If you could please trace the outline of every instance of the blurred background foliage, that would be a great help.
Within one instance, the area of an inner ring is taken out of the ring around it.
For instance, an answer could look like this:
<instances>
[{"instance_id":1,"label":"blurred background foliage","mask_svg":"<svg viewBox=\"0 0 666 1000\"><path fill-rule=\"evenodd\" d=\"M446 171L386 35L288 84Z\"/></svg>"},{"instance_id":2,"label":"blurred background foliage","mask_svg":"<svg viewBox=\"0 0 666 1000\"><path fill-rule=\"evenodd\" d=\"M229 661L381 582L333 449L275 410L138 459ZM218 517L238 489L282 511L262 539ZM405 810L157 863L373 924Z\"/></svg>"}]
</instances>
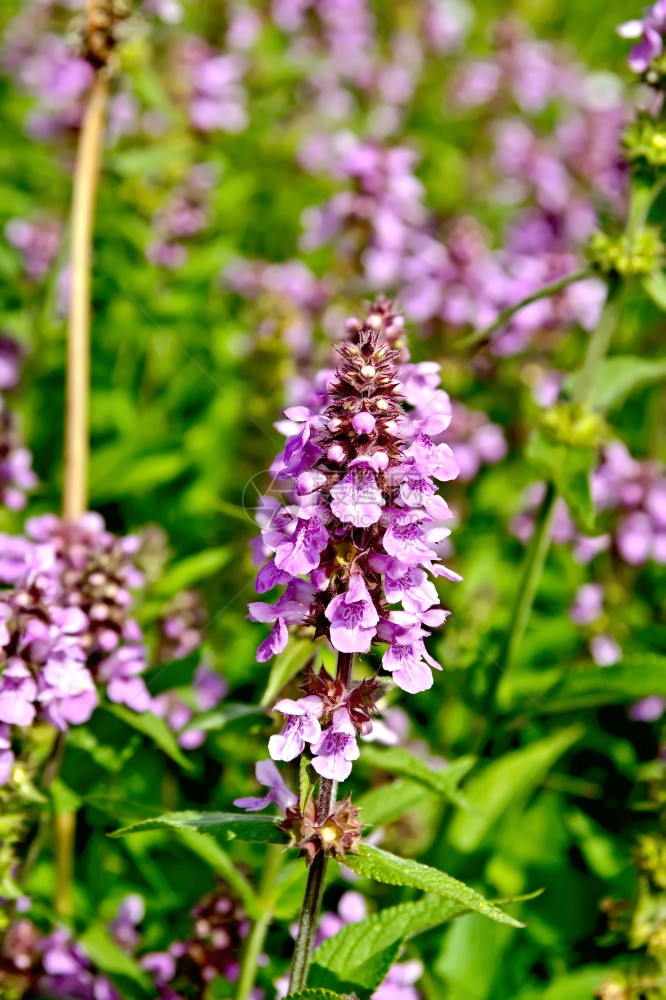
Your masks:
<instances>
[{"instance_id":1,"label":"blurred background foliage","mask_svg":"<svg viewBox=\"0 0 666 1000\"><path fill-rule=\"evenodd\" d=\"M245 79L249 126L237 135L193 131L171 94L166 36L193 33L223 48L228 12L220 0L187 3L177 27L147 20L121 51L122 70L145 107L158 109L169 125L161 136L125 136L106 150L95 227L93 296L91 508L100 511L113 531L126 534L156 523L167 531L173 570L158 582L142 612L147 623L163 600L192 584L202 591L208 612L204 653L229 682L231 701L252 704L264 690L268 670L254 661L258 627L245 619L254 573L247 542L256 534L251 511L282 437L274 427L299 361L275 324L267 335L257 335L272 302L259 295L245 299L228 287L222 272L237 257L282 262L299 256L320 276L338 268L332 249L299 250L302 212L329 199L337 182L299 167L295 153L310 125L305 90L279 31L266 19ZM627 941L609 928L602 900L631 898L638 881L631 859L638 838L660 828L646 782L659 749L659 725L629 719L626 704L549 702L546 693L562 674L590 659L580 631L567 614L575 592L588 576L565 546L552 548L519 660L499 684L499 718L483 719L484 696L507 625L524 549L508 528L535 473L525 460L525 442L537 415L526 369L540 349L489 362L485 374L454 346L458 335L438 329L427 339L413 338L414 357L441 362L445 389L505 428L509 456L466 483L447 485L445 494L457 512L453 562L465 581L442 592L454 614L433 647L445 670L431 691L399 701L409 713L409 740L437 759L482 751L483 759L463 786L473 811L455 809L405 778L392 780L362 759L350 783L355 795L413 801L405 817L387 825L385 843L502 898L544 887L543 895L514 909L529 925L521 932L471 915L421 936L408 949L425 963L420 989L431 1000L573 1000L594 995L612 963L623 966ZM75 924L81 932L110 918L127 891L140 892L149 902L143 931L146 947L159 950L187 932L189 908L211 887L211 867L239 892L261 867L264 848L232 845L233 868L158 832L118 841L105 837L110 828L165 808L228 808L234 796L248 793L253 764L264 755L271 719L248 715L212 732L185 769L102 708L85 730L73 731L58 791L81 808L77 837ZM0 80L0 231L15 217L59 219L66 233L58 259L42 282L27 279L17 250L0 240L0 327L26 346L25 370L15 401L40 482L29 502L30 515L59 508L66 321L58 312L58 274L66 259L73 144L35 142L23 127L30 102L6 77ZM497 248L514 208L490 197L476 164L489 154L489 121L482 111L463 114L446 104L443 88L456 56L430 57L400 135L421 152L417 168L427 207L446 219L462 210L484 224ZM480 56L489 51L490 24L513 13L538 37L566 45L586 66L627 79L626 44L614 33L617 23L640 13L619 0L479 2L465 49ZM626 655L666 652L666 580L651 562L638 572L607 579ZM207 225L188 242L186 262L171 271L146 259L155 214L199 162L214 171ZM610 424L637 457L666 457L664 391L656 384L612 411ZM656 306L635 294L623 314L616 350L651 357L663 351L664 322ZM290 923L297 913L305 872L291 860L266 950L275 957L260 975L270 997L272 978L288 964ZM369 292L358 278L339 271L332 306L339 326ZM151 691L188 685L200 654L151 671ZM548 363L564 371L578 366L587 334L573 329L554 346ZM37 913L45 913L54 875L45 850L27 886ZM410 1L375 4L379 33L412 16L415 5ZM326 331L315 325L312 352L324 364L334 325L329 315ZM375 908L410 896L407 891L378 886L369 891ZM19 532L24 515L2 511L1 530ZM4 27L20 11L15 0L5 0L0 15ZM346 124L363 136L366 119L361 105ZM333 909L344 886L339 880L328 889L327 908ZM226 996L230 987L218 984L210 996Z\"/></svg>"}]
</instances>

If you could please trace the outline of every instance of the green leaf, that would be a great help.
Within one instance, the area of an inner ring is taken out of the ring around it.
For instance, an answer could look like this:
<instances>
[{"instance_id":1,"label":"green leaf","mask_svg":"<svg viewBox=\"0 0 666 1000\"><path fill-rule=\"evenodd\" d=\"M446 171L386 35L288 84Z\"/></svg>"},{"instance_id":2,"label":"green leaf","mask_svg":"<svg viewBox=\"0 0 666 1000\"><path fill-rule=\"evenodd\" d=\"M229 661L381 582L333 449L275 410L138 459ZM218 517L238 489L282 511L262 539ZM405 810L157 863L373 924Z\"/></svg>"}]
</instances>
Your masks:
<instances>
[{"instance_id":1,"label":"green leaf","mask_svg":"<svg viewBox=\"0 0 666 1000\"><path fill-rule=\"evenodd\" d=\"M160 596L169 597L181 591L200 583L216 573L230 562L234 551L229 547L219 547L205 550L180 560L168 568L155 588L155 593Z\"/></svg>"},{"instance_id":2,"label":"green leaf","mask_svg":"<svg viewBox=\"0 0 666 1000\"><path fill-rule=\"evenodd\" d=\"M305 639L291 638L285 650L276 657L271 668L266 689L259 705L263 708L271 706L282 690L295 674L299 672L306 662L317 653L317 645L310 640Z\"/></svg>"},{"instance_id":3,"label":"green leaf","mask_svg":"<svg viewBox=\"0 0 666 1000\"><path fill-rule=\"evenodd\" d=\"M347 853L344 858L344 864L353 870L356 874L389 884L409 886L428 892L433 892L462 906L498 922L520 927L524 925L508 915L485 899L480 893L447 874L413 860L401 858L366 843L362 843L357 854Z\"/></svg>"},{"instance_id":4,"label":"green leaf","mask_svg":"<svg viewBox=\"0 0 666 1000\"><path fill-rule=\"evenodd\" d=\"M473 813L456 812L449 828L449 841L452 846L463 853L470 853L477 849L509 807L524 802L541 783L552 766L566 750L584 734L584 726L574 725L507 754L489 764L481 773L472 777L466 786L466 796L475 808Z\"/></svg>"},{"instance_id":5,"label":"green leaf","mask_svg":"<svg viewBox=\"0 0 666 1000\"><path fill-rule=\"evenodd\" d=\"M263 714L261 708L255 705L247 705L239 703L225 703L218 709L197 715L184 727L183 732L196 731L219 731L231 722L241 718L253 715Z\"/></svg>"},{"instance_id":6,"label":"green leaf","mask_svg":"<svg viewBox=\"0 0 666 1000\"><path fill-rule=\"evenodd\" d=\"M207 834L197 830L185 827L175 829L176 836L192 853L197 855L209 865L213 871L224 879L236 893L243 903L250 918L257 919L262 913L261 905L252 887L238 867L215 839Z\"/></svg>"},{"instance_id":7,"label":"green leaf","mask_svg":"<svg viewBox=\"0 0 666 1000\"><path fill-rule=\"evenodd\" d=\"M303 990L288 994L285 1000L348 1000L340 994L324 988L308 988Z\"/></svg>"},{"instance_id":8,"label":"green leaf","mask_svg":"<svg viewBox=\"0 0 666 1000\"><path fill-rule=\"evenodd\" d=\"M438 793L451 802L464 808L468 808L468 804L463 794L459 791L457 786L474 765L477 758L473 756L466 756L454 761L442 768L434 769L402 747L385 747L370 743L363 746L361 757L361 761L373 767L380 768L398 776L412 779Z\"/></svg>"},{"instance_id":9,"label":"green leaf","mask_svg":"<svg viewBox=\"0 0 666 1000\"><path fill-rule=\"evenodd\" d=\"M587 1000L596 995L599 987L607 980L612 978L613 965L591 965L555 978L550 984L539 987L528 987L520 993L516 1000Z\"/></svg>"},{"instance_id":10,"label":"green leaf","mask_svg":"<svg viewBox=\"0 0 666 1000\"><path fill-rule=\"evenodd\" d=\"M299 806L302 814L305 814L307 804L313 792L319 776L317 775L305 754L301 754L299 766Z\"/></svg>"},{"instance_id":11,"label":"green leaf","mask_svg":"<svg viewBox=\"0 0 666 1000\"><path fill-rule=\"evenodd\" d=\"M621 403L630 393L666 378L666 360L654 360L633 356L614 356L602 362L597 371L590 393L590 404L600 410L606 410ZM575 379L571 379L571 387L575 386Z\"/></svg>"},{"instance_id":12,"label":"green leaf","mask_svg":"<svg viewBox=\"0 0 666 1000\"><path fill-rule=\"evenodd\" d=\"M364 823L373 826L378 826L393 822L401 817L408 811L433 801L435 797L434 793L415 781L393 781L390 786L390 793L387 795L387 786L381 786L368 790L356 800Z\"/></svg>"},{"instance_id":13,"label":"green leaf","mask_svg":"<svg viewBox=\"0 0 666 1000\"><path fill-rule=\"evenodd\" d=\"M666 656L650 653L629 656L618 664L607 667L599 667L595 665L571 671L553 688L541 698L538 704L538 711L557 712L605 705L627 703L649 695L666 696Z\"/></svg>"},{"instance_id":14,"label":"green leaf","mask_svg":"<svg viewBox=\"0 0 666 1000\"><path fill-rule=\"evenodd\" d=\"M155 818L141 821L111 833L110 837L117 837L167 828L196 830L211 835L216 839L227 841L237 839L259 843L285 843L288 839L285 833L279 829L275 818L260 814L249 815L240 813L236 814L188 810L180 812L167 813Z\"/></svg>"},{"instance_id":15,"label":"green leaf","mask_svg":"<svg viewBox=\"0 0 666 1000\"><path fill-rule=\"evenodd\" d=\"M127 741L121 749L105 744L100 743L96 735L85 726L76 726L69 730L67 736L67 746L75 748L89 755L98 766L112 773L120 771L135 752L136 745L140 740L139 734Z\"/></svg>"},{"instance_id":16,"label":"green leaf","mask_svg":"<svg viewBox=\"0 0 666 1000\"><path fill-rule=\"evenodd\" d=\"M656 271L643 279L643 288L652 300L661 310L666 311L666 274Z\"/></svg>"},{"instance_id":17,"label":"green leaf","mask_svg":"<svg viewBox=\"0 0 666 1000\"><path fill-rule=\"evenodd\" d=\"M436 897L428 896L419 901L402 903L385 909L358 922L346 925L332 937L322 943L315 951L309 979L312 985L332 984L345 993L352 989L364 1000L382 983L404 940L448 920L466 909L455 902Z\"/></svg>"},{"instance_id":18,"label":"green leaf","mask_svg":"<svg viewBox=\"0 0 666 1000\"><path fill-rule=\"evenodd\" d=\"M193 770L193 763L183 753L177 742L175 737L164 720L150 712L138 713L122 705L105 703L101 707L150 739L168 756L186 770Z\"/></svg>"},{"instance_id":19,"label":"green leaf","mask_svg":"<svg viewBox=\"0 0 666 1000\"><path fill-rule=\"evenodd\" d=\"M558 491L565 500L572 518L581 531L588 533L594 531L595 513L590 487L590 475L596 465L597 451L595 447L578 445L556 441L541 432L536 432L532 436L528 445L526 456L539 472L555 485Z\"/></svg>"},{"instance_id":20,"label":"green leaf","mask_svg":"<svg viewBox=\"0 0 666 1000\"><path fill-rule=\"evenodd\" d=\"M149 977L134 960L134 959L119 947L103 924L94 923L89 925L79 938L79 942L95 965L112 979L121 990L123 995L136 1000L144 1000L145 996L154 996L153 986Z\"/></svg>"}]
</instances>

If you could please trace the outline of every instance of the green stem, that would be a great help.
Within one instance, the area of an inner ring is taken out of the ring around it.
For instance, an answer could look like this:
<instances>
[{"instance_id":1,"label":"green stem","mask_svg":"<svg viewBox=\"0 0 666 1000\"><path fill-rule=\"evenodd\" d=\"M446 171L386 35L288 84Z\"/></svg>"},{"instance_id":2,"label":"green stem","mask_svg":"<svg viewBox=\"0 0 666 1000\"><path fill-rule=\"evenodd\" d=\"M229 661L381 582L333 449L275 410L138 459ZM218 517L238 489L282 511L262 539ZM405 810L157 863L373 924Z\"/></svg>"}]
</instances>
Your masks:
<instances>
[{"instance_id":1,"label":"green stem","mask_svg":"<svg viewBox=\"0 0 666 1000\"><path fill-rule=\"evenodd\" d=\"M623 285L617 277L610 282L606 303L598 324L590 339L582 367L576 379L572 397L573 402L583 406L589 402L597 373L602 362L608 351L613 334L617 328L622 302L622 295Z\"/></svg>"},{"instance_id":2,"label":"green stem","mask_svg":"<svg viewBox=\"0 0 666 1000\"><path fill-rule=\"evenodd\" d=\"M482 342L492 340L493 335L512 319L516 314L529 305L541 299L555 295L570 285L580 281L591 276L592 272L590 268L583 268L548 284L532 294L503 310L495 321L458 342L457 346L461 348L470 347Z\"/></svg>"},{"instance_id":3,"label":"green stem","mask_svg":"<svg viewBox=\"0 0 666 1000\"><path fill-rule=\"evenodd\" d=\"M327 856L320 850L315 856L309 869L305 895L300 917L298 936L294 950L289 990L290 994L306 988L314 937L320 909L327 863Z\"/></svg>"},{"instance_id":4,"label":"green stem","mask_svg":"<svg viewBox=\"0 0 666 1000\"><path fill-rule=\"evenodd\" d=\"M515 663L526 631L541 576L550 547L557 495L555 485L549 483L537 519L534 534L527 552L515 601L508 635L501 664L502 672L496 670L487 690L483 708L484 717L490 716L502 673L508 673ZM583 407L588 405L597 372L601 363L606 355L620 316L623 286L619 279L613 279L609 285L607 299L598 324L590 339L581 370L575 382L573 401Z\"/></svg>"},{"instance_id":5,"label":"green stem","mask_svg":"<svg viewBox=\"0 0 666 1000\"><path fill-rule=\"evenodd\" d=\"M552 527L556 506L557 492L554 485L549 483L539 513L537 523L527 553L519 585L516 603L514 607L504 659L504 670L510 670L514 663L525 633L542 573L550 546Z\"/></svg>"},{"instance_id":6,"label":"green stem","mask_svg":"<svg viewBox=\"0 0 666 1000\"><path fill-rule=\"evenodd\" d=\"M284 854L283 849L276 844L268 847L259 887L260 914L256 920L246 941L236 993L236 1000L248 1000L254 987L259 960L264 944L267 932L273 918L277 880L283 862Z\"/></svg>"},{"instance_id":7,"label":"green stem","mask_svg":"<svg viewBox=\"0 0 666 1000\"><path fill-rule=\"evenodd\" d=\"M318 920L328 859L323 851L319 851L314 857L309 869L304 899L300 917L298 934L293 955L289 992L293 993L306 987L314 937ZM319 824L323 823L334 809L337 791L337 782L322 778L317 802L316 817ZM353 654L338 653L336 680L341 681L344 688L349 688L353 666Z\"/></svg>"}]
</instances>

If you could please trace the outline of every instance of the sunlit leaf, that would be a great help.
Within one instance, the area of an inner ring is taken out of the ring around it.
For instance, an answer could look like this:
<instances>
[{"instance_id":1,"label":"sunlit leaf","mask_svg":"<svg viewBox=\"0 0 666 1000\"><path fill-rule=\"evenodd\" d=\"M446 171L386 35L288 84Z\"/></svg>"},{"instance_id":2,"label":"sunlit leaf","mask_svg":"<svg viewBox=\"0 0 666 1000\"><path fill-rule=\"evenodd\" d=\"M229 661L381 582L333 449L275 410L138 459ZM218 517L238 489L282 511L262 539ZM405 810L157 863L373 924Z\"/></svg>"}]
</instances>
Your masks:
<instances>
[{"instance_id":1,"label":"sunlit leaf","mask_svg":"<svg viewBox=\"0 0 666 1000\"><path fill-rule=\"evenodd\" d=\"M436 893L466 909L472 910L500 923L505 923L517 927L525 926L485 899L480 893L449 875L436 869L410 859L401 858L364 842L359 849L359 854L346 854L343 862L357 874L382 882L394 885L410 886L428 892Z\"/></svg>"}]
</instances>

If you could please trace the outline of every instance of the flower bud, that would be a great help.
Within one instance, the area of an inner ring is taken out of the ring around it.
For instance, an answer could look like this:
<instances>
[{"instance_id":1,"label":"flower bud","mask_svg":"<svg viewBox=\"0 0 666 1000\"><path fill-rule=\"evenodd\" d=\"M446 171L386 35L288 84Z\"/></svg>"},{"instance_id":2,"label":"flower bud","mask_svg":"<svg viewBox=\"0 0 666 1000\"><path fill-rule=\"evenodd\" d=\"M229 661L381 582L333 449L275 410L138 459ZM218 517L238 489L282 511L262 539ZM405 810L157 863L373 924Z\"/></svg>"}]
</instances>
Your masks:
<instances>
[{"instance_id":1,"label":"flower bud","mask_svg":"<svg viewBox=\"0 0 666 1000\"><path fill-rule=\"evenodd\" d=\"M376 421L374 417L369 412L363 411L353 416L352 424L355 431L359 434L370 434L374 429Z\"/></svg>"}]
</instances>

